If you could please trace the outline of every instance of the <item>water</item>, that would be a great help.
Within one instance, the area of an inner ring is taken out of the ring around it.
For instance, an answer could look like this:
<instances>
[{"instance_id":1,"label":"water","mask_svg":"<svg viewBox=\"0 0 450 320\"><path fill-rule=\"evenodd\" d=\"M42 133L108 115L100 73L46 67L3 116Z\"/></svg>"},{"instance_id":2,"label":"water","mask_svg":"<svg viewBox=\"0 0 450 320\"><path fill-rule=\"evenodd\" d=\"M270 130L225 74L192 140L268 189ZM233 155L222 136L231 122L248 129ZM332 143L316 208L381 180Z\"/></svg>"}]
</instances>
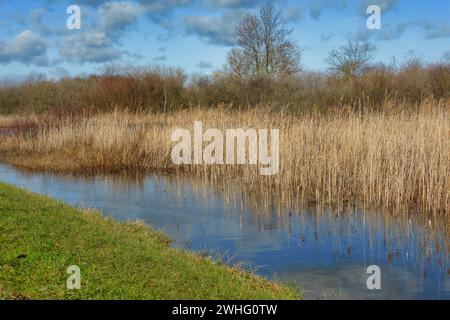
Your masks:
<instances>
[{"instance_id":1,"label":"water","mask_svg":"<svg viewBox=\"0 0 450 320\"><path fill-rule=\"evenodd\" d=\"M242 192L231 192L222 186L214 186L191 178L159 176L102 176L86 177L64 176L41 173L25 173L4 165L0 165L0 181L23 187L31 191L51 196L78 207L99 209L106 215L121 221L139 219L169 234L174 241L174 246L197 251L205 251L221 258L228 263L240 263L261 275L269 278L296 283L308 299L450 299L450 283L448 229L448 221L425 218L421 215L402 216L397 218L391 214L370 211L336 212L312 208L300 210L281 209L275 204L261 206L258 199L244 197ZM366 272L369 265L378 265L381 269L381 290L368 290L366 283L369 276Z\"/></svg>"}]
</instances>

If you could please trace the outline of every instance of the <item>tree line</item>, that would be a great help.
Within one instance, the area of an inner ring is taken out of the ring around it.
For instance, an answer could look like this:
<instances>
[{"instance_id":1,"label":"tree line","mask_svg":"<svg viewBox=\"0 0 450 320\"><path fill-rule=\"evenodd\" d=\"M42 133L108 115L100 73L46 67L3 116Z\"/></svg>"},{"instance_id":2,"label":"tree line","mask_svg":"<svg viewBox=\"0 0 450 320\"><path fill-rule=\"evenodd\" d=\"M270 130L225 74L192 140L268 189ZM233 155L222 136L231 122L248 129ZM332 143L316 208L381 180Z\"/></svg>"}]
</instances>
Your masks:
<instances>
[{"instance_id":1,"label":"tree line","mask_svg":"<svg viewBox=\"0 0 450 320\"><path fill-rule=\"evenodd\" d=\"M300 71L301 51L296 43L291 38L293 29L289 28L283 19L281 10L276 9L273 5L269 4L260 9L259 14L247 14L241 23L235 27L235 39L238 46L230 51L227 58L228 69L236 78L247 80L258 80L267 81L293 75ZM347 44L337 49L333 48L327 59L329 70L336 75L344 77L348 79L367 70L374 56L375 46L365 41L348 41Z\"/></svg>"}]
</instances>

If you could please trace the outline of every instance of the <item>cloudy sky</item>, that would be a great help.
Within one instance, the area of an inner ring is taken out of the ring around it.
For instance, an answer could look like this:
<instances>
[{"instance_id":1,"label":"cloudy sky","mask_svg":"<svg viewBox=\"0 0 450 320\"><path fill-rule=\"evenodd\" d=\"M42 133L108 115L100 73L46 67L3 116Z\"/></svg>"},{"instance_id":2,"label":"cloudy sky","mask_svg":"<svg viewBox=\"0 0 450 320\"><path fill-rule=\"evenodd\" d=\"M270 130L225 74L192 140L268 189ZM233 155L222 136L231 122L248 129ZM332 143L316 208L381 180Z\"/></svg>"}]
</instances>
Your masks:
<instances>
[{"instance_id":1,"label":"cloudy sky","mask_svg":"<svg viewBox=\"0 0 450 320\"><path fill-rule=\"evenodd\" d=\"M34 72L44 73L50 77L57 77L98 72L105 64L120 62L126 64L142 65L159 64L181 67L188 72L209 72L225 64L227 51L234 45L233 28L247 12L253 12L264 2L255 0L136 0L132 1L66 0L0 0L0 78L24 75ZM388 63L395 57L398 62L414 55L430 62L450 61L450 0L272 0L274 4L283 10L285 19L294 30L292 36L303 51L302 66L311 70L326 70L325 60L330 49L341 46L349 39L369 39L378 47L376 60ZM382 30L368 30L366 9L369 4L378 4L382 10ZM67 6L75 4L81 8L81 30L67 30Z\"/></svg>"}]
</instances>

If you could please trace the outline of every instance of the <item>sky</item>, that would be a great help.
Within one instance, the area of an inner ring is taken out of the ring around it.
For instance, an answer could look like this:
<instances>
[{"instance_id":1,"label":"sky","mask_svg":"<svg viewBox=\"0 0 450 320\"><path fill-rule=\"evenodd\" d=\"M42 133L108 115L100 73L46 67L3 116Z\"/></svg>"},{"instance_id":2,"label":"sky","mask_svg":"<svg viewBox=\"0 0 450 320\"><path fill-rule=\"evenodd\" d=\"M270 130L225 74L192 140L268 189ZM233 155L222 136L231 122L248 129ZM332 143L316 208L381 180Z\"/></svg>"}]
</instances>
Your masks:
<instances>
[{"instance_id":1,"label":"sky","mask_svg":"<svg viewBox=\"0 0 450 320\"><path fill-rule=\"evenodd\" d=\"M17 79L32 74L43 74L51 78L99 73L108 64L147 66L156 64L183 68L187 73L208 73L221 68L226 62L227 53L235 44L233 32L235 27L247 13L255 13L268 1L246 0L156 0L112 1L90 0L0 0L0 79ZM291 38L302 50L302 67L307 70L327 70L326 59L330 50L342 46L349 40L369 40L377 47L375 62L401 62L416 56L427 62L450 62L450 0L271 0L272 4L283 11L283 18L293 30ZM370 15L366 13L368 5L378 5L381 10L381 30L368 30L366 21ZM80 6L81 29L67 29L66 22L70 15L67 11L69 5Z\"/></svg>"}]
</instances>

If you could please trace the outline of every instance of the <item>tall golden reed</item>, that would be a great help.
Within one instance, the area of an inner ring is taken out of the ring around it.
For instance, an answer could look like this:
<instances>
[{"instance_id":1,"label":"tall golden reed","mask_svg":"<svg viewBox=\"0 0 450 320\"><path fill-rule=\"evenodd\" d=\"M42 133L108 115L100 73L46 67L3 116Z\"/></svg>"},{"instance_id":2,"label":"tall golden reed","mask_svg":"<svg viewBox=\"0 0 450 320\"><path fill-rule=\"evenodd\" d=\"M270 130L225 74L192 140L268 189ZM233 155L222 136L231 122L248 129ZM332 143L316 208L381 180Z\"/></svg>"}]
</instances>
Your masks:
<instances>
[{"instance_id":1,"label":"tall golden reed","mask_svg":"<svg viewBox=\"0 0 450 320\"><path fill-rule=\"evenodd\" d=\"M397 212L403 210L417 210L426 214L445 215L450 214L450 109L448 104L430 102L418 111L393 111L360 115L350 111L331 115L309 115L295 116L262 108L256 108L239 112L223 107L211 109L197 108L166 114L140 114L117 112L80 119L63 118L40 127L34 135L0 136L0 154L12 164L30 169L80 173L98 171L115 171L125 169L160 170L198 175L212 181L237 180L249 190L275 194L283 201L289 202L299 198L309 203L342 206L357 201L358 205L381 207ZM224 129L235 128L280 129L280 151L281 169L278 175L271 177L261 176L256 166L197 165L180 167L173 165L170 155L173 144L170 139L173 130L177 128L193 129L194 120L203 121L205 127Z\"/></svg>"}]
</instances>

